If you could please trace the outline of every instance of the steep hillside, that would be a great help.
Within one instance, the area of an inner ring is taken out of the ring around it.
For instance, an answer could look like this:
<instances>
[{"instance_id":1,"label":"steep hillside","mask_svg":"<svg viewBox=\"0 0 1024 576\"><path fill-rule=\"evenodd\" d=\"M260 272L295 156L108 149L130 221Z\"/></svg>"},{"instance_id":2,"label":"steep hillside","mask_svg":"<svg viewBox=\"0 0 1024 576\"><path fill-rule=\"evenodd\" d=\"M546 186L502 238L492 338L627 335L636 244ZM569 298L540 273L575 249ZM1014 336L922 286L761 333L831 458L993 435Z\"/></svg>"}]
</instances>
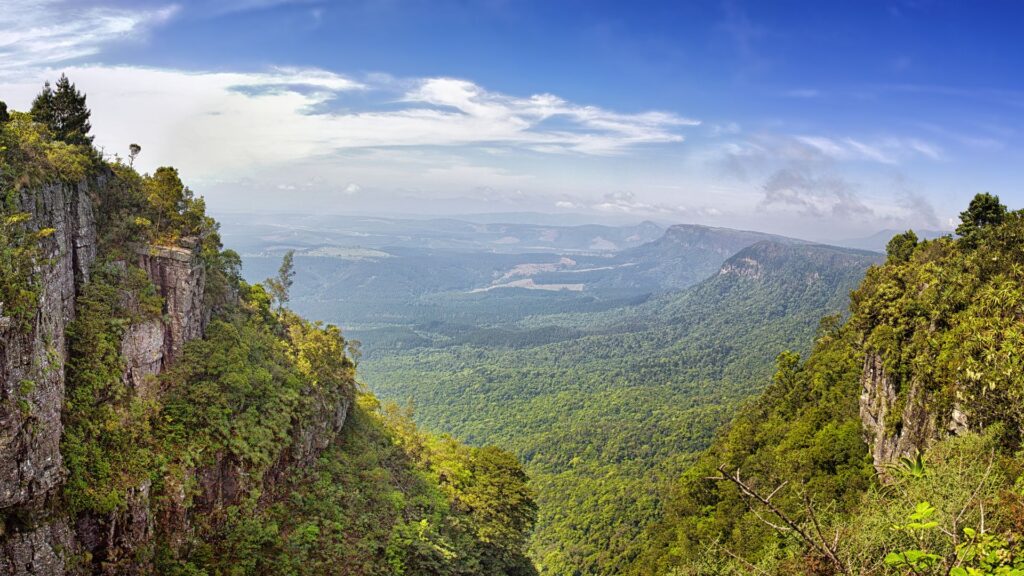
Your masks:
<instances>
[{"instance_id":1,"label":"steep hillside","mask_svg":"<svg viewBox=\"0 0 1024 576\"><path fill-rule=\"evenodd\" d=\"M522 553L536 513L523 471L512 456L494 448L472 448L418 432L405 414L379 408L371 397L356 390L354 350L337 327L308 322L285 308L292 272L285 266L275 280L250 285L240 280L238 255L222 249L217 225L171 167L141 176L120 161L107 162L91 146L84 98L63 77L55 92L44 92L34 105L34 115L16 112L0 119L0 551L0 573L15 575L105 574L529 574L535 571Z\"/></svg>"},{"instance_id":2,"label":"steep hillside","mask_svg":"<svg viewBox=\"0 0 1024 576\"><path fill-rule=\"evenodd\" d=\"M1024 493L1020 488L1024 463L1019 457L1024 419L1021 415L1024 281L1024 212L1007 213L994 197L979 194L963 214L959 237L920 242L912 232L891 239L886 264L872 268L852 296L851 315L846 324L824 323L813 351L804 361L789 351L781 355L771 385L717 436L712 446L673 485L662 521L651 528L632 573L727 574L1017 574L1024 568Z\"/></svg>"},{"instance_id":3,"label":"steep hillside","mask_svg":"<svg viewBox=\"0 0 1024 576\"><path fill-rule=\"evenodd\" d=\"M767 381L778 349L806 349L823 314L843 310L849 292L876 256L851 250L768 240L759 242L730 257L712 276L689 290L657 298L645 304L596 314L569 314L532 318L517 328L525 336L517 342L509 333L493 334L495 340L402 352L396 349L371 351L364 363L367 383L385 398L412 399L420 422L473 443L492 442L508 447L524 460L539 494L540 516L532 552L543 574L612 574L622 569L645 525L658 516L662 477L675 472L708 443L717 427L728 420L737 404L759 390L758 383ZM529 343L541 333L547 335L547 342Z\"/></svg>"}]
</instances>

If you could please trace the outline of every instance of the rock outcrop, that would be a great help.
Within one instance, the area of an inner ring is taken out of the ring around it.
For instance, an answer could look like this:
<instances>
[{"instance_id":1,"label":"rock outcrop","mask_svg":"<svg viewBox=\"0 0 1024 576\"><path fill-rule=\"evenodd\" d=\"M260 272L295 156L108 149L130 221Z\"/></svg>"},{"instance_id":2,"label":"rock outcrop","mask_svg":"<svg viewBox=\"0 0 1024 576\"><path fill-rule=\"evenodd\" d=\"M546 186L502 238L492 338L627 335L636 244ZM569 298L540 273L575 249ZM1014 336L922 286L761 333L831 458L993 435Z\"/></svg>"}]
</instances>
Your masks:
<instances>
[{"instance_id":1,"label":"rock outcrop","mask_svg":"<svg viewBox=\"0 0 1024 576\"><path fill-rule=\"evenodd\" d=\"M128 326L122 341L121 354L125 362L124 380L137 394L148 399L154 399L158 393L156 380L163 367L166 355L164 322L151 320Z\"/></svg>"},{"instance_id":2,"label":"rock outcrop","mask_svg":"<svg viewBox=\"0 0 1024 576\"><path fill-rule=\"evenodd\" d=\"M887 467L903 457L914 457L945 435L964 433L968 428L968 416L955 404L949 413L937 414L932 406L931 397L918 382L914 381L905 392L897 390L892 378L886 374L882 358L876 351L866 354L861 379L861 393L859 401L859 409L865 441L868 445L875 467L885 477Z\"/></svg>"},{"instance_id":3,"label":"rock outcrop","mask_svg":"<svg viewBox=\"0 0 1024 576\"><path fill-rule=\"evenodd\" d=\"M188 238L181 240L181 247L150 246L140 250L138 264L146 272L164 300L164 312L165 316L162 357L162 367L167 366L180 356L184 344L193 339L201 337L209 320L210 310L204 306L203 300L206 281L205 269L199 261L197 239Z\"/></svg>"}]
</instances>

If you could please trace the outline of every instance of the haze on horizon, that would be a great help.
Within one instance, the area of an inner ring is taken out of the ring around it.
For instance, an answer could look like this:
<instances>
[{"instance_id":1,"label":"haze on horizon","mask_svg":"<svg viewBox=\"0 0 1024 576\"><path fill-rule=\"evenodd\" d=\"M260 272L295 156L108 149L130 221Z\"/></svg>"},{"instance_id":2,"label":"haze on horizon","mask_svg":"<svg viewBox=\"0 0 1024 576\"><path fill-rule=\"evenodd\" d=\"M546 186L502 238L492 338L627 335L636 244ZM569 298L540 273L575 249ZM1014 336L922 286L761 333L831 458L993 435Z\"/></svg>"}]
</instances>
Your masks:
<instances>
[{"instance_id":1,"label":"haze on horizon","mask_svg":"<svg viewBox=\"0 0 1024 576\"><path fill-rule=\"evenodd\" d=\"M0 0L0 99L24 111L43 82L65 72L89 98L98 147L124 157L131 141L143 145L137 166L147 171L169 162L217 212L373 213L439 215L496 212L576 213L595 220L685 222L759 230L825 241L866 235L885 228L949 229L974 192L991 191L1011 205L1020 205L1022 103L1021 44L1015 41L1024 8L1008 3L954 3L912 0L798 5L738 1L644 2L469 0L420 1L234 0L224 2Z\"/></svg>"}]
</instances>

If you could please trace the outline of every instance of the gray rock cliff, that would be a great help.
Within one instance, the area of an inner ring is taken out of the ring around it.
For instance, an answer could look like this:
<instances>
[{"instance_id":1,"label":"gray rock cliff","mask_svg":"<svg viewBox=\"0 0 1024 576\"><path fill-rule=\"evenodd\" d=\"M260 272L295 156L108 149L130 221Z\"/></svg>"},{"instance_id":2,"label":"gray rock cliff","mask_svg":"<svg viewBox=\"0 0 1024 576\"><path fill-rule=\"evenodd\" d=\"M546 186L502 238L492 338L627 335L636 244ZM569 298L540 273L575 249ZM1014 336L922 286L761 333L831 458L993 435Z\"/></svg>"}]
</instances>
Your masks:
<instances>
[{"instance_id":1,"label":"gray rock cliff","mask_svg":"<svg viewBox=\"0 0 1024 576\"><path fill-rule=\"evenodd\" d=\"M932 404L932 399L918 382L912 382L905 394L901 394L885 371L882 356L873 352L866 355L861 378L861 393L859 401L859 409L865 441L868 445L875 466L885 478L887 467L903 457L914 457L943 436L961 434L968 429L968 416L955 404L949 412L937 413Z\"/></svg>"}]
</instances>

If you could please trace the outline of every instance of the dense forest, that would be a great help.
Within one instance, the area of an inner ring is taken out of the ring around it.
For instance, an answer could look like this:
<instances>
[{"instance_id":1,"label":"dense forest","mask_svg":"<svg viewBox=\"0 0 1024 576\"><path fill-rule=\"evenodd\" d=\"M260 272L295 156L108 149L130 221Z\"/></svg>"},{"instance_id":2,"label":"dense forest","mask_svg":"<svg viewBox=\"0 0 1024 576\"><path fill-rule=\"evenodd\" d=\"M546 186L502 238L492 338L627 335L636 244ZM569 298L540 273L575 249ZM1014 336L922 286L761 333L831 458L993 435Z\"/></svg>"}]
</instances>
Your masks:
<instances>
[{"instance_id":1,"label":"dense forest","mask_svg":"<svg viewBox=\"0 0 1024 576\"><path fill-rule=\"evenodd\" d=\"M217 224L171 166L140 175L132 166L142 147L132 144L128 158L106 158L92 146L86 97L65 76L52 88L48 83L28 112L10 111L0 102L0 379L4 383L0 417L5 445L0 464L0 573L9 574L452 574L534 574L523 553L537 510L521 467L511 454L493 447L475 448L419 431L403 410L382 405L357 383L358 349L334 326L307 321L287 308L294 272L290 255L273 278L253 285L240 280L238 255L222 247Z\"/></svg>"},{"instance_id":2,"label":"dense forest","mask_svg":"<svg viewBox=\"0 0 1024 576\"><path fill-rule=\"evenodd\" d=\"M488 330L446 330L443 324L419 332L436 343L408 350L381 342L369 349L364 362L366 380L380 395L400 401L410 399L420 422L473 443L495 443L513 451L523 460L538 494L539 518L531 552L542 574L612 574L626 569L647 526L660 515L663 485L686 467L741 404L770 379L775 356L784 349L808 350L822 314L844 310L849 293L876 258L875 254L824 246L762 240L734 255L713 276L685 291L665 294L638 305L598 313L533 316L515 325L503 324Z\"/></svg>"}]
</instances>

